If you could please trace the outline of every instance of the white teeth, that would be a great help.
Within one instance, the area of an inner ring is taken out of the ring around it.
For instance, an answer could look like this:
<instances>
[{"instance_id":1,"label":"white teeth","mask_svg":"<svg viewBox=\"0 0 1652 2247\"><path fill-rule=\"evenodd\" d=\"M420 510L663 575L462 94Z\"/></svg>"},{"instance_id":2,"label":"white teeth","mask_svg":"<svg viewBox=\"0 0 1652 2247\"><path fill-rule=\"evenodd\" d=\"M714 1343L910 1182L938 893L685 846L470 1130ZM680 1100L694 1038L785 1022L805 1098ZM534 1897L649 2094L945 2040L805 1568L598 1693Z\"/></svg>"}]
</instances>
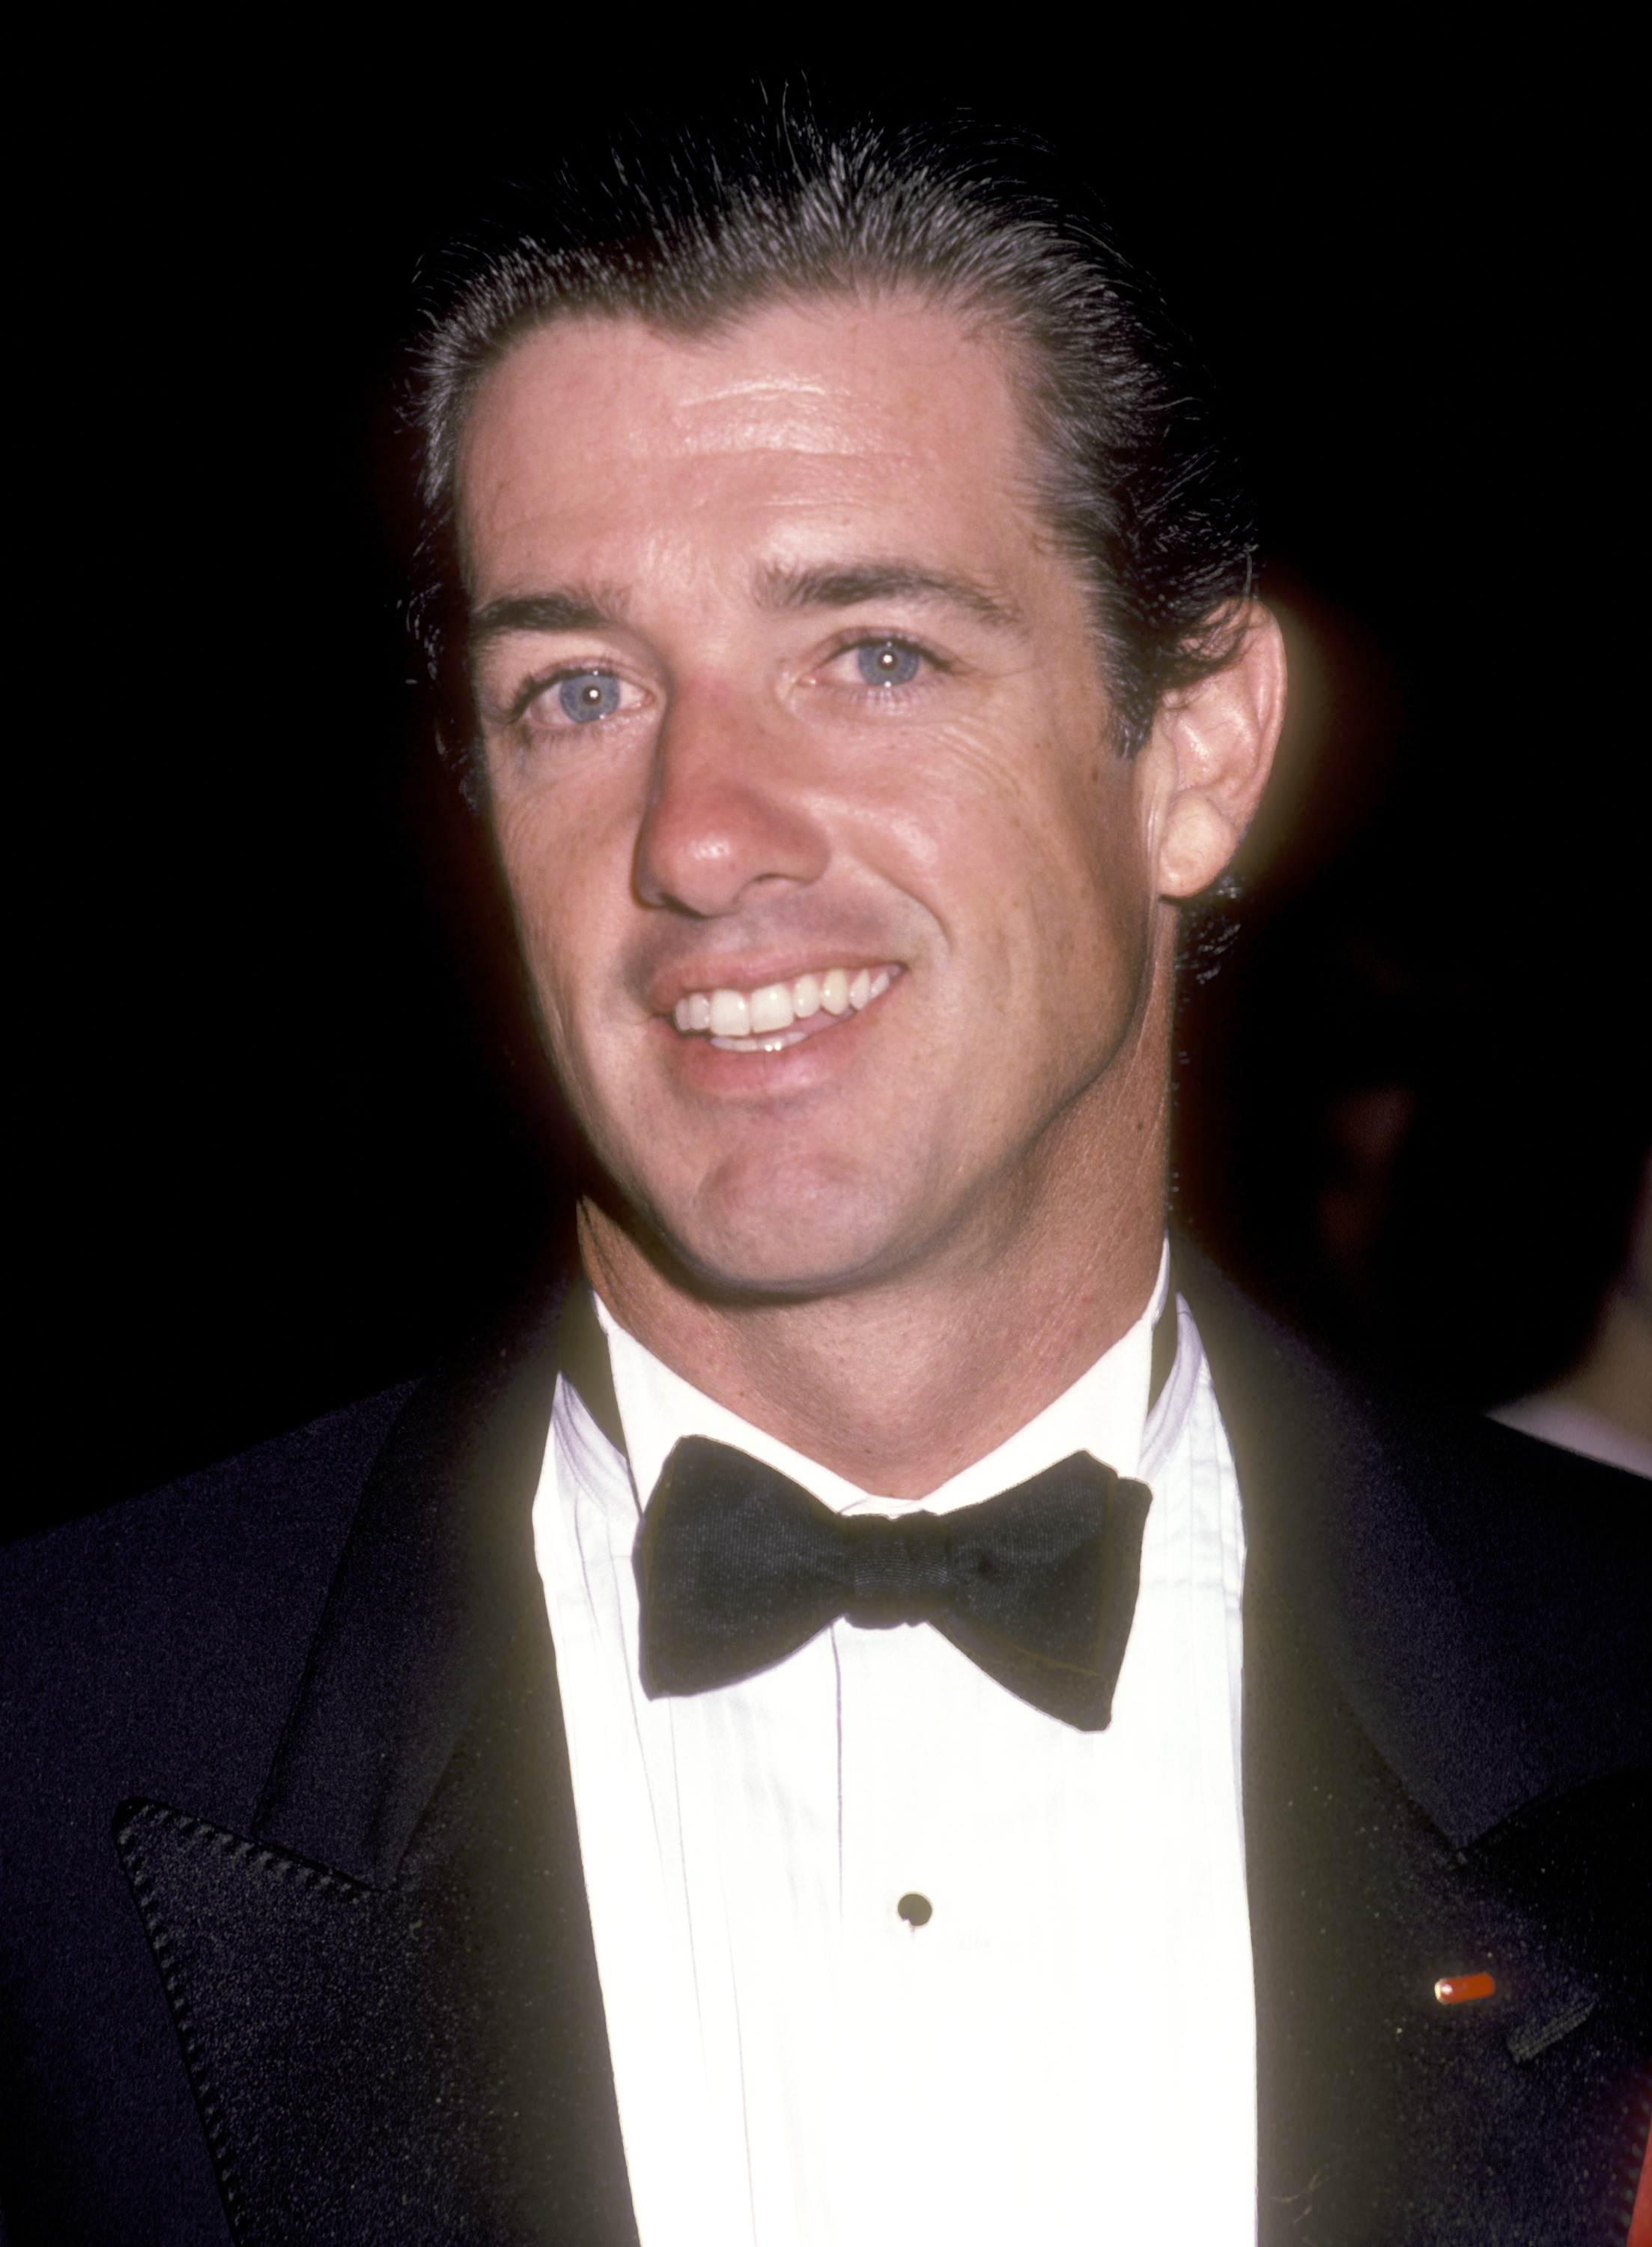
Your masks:
<instances>
[{"instance_id":1,"label":"white teeth","mask_svg":"<svg viewBox=\"0 0 1652 2247\"><path fill-rule=\"evenodd\" d=\"M710 998L709 1027L713 1036L742 1037L749 1034L751 1028L751 1008L746 994L734 990L720 988L713 992Z\"/></svg>"},{"instance_id":2,"label":"white teeth","mask_svg":"<svg viewBox=\"0 0 1652 2247\"><path fill-rule=\"evenodd\" d=\"M786 984L776 983L754 989L750 995L750 1029L753 1035L789 1028L795 1017L792 992Z\"/></svg>"},{"instance_id":3,"label":"white teeth","mask_svg":"<svg viewBox=\"0 0 1652 2247\"><path fill-rule=\"evenodd\" d=\"M715 1041L746 1050L776 1050L795 1040L778 1035L823 1010L835 1018L862 1009L889 989L899 970L891 968L846 970L838 966L822 974L809 972L791 983L774 982L747 993L730 988L686 994L675 1003L672 1016L681 1035L710 1033Z\"/></svg>"}]
</instances>

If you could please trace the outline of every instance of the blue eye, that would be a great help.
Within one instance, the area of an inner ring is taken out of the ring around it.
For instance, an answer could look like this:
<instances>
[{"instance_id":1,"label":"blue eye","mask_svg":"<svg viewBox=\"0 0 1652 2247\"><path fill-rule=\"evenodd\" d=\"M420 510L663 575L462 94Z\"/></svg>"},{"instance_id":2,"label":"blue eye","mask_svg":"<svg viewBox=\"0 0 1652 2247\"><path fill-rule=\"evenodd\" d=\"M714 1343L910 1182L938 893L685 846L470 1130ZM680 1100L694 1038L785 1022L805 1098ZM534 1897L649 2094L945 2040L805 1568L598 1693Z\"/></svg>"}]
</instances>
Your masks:
<instances>
[{"instance_id":1,"label":"blue eye","mask_svg":"<svg viewBox=\"0 0 1652 2247\"><path fill-rule=\"evenodd\" d=\"M874 686L898 686L909 683L918 674L922 659L916 649L897 641L887 640L864 644L856 650L857 668L864 683Z\"/></svg>"},{"instance_id":2,"label":"blue eye","mask_svg":"<svg viewBox=\"0 0 1652 2247\"><path fill-rule=\"evenodd\" d=\"M557 700L563 715L574 724L585 724L613 715L620 702L620 683L611 673L591 671L571 675L558 684Z\"/></svg>"}]
</instances>

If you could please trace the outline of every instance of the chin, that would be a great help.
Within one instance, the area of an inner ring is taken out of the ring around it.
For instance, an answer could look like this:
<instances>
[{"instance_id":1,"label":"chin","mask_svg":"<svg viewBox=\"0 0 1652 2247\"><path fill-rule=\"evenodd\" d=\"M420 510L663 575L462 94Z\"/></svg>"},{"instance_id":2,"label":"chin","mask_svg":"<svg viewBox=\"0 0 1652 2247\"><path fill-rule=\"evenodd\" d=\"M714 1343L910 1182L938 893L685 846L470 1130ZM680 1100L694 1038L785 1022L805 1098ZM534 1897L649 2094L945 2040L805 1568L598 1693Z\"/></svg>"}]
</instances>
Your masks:
<instances>
[{"instance_id":1,"label":"chin","mask_svg":"<svg viewBox=\"0 0 1652 2247\"><path fill-rule=\"evenodd\" d=\"M743 1164L736 1176L717 1175L707 1182L679 1221L671 1221L656 1199L650 1209L651 1226L703 1287L722 1294L786 1297L829 1294L899 1266L902 1248L914 1230L912 1213L897 1206L885 1181L837 1174L806 1179L768 1172L759 1191Z\"/></svg>"}]
</instances>

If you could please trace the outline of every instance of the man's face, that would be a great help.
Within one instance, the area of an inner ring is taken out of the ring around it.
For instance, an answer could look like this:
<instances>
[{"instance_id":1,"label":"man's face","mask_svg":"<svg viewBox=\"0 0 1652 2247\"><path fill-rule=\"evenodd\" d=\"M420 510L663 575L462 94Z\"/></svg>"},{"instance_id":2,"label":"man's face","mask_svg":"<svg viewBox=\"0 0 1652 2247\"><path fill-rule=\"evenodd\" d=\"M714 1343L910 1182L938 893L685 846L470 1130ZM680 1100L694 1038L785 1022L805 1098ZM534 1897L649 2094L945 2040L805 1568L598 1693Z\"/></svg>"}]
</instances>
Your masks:
<instances>
[{"instance_id":1,"label":"man's face","mask_svg":"<svg viewBox=\"0 0 1652 2247\"><path fill-rule=\"evenodd\" d=\"M1107 1130L1109 1083L1129 1071L1141 1007L1152 900L1146 798L1137 768L1115 755L1080 574L1055 548L1028 497L1028 441L998 345L918 304L826 304L767 311L714 340L671 340L628 318L565 321L518 344L481 387L461 455L461 519L475 632L474 670L499 843L550 1047L570 1102L607 1171L645 1223L704 1281L804 1294L894 1278L1013 1224L1049 1176L1052 1146Z\"/></svg>"}]
</instances>

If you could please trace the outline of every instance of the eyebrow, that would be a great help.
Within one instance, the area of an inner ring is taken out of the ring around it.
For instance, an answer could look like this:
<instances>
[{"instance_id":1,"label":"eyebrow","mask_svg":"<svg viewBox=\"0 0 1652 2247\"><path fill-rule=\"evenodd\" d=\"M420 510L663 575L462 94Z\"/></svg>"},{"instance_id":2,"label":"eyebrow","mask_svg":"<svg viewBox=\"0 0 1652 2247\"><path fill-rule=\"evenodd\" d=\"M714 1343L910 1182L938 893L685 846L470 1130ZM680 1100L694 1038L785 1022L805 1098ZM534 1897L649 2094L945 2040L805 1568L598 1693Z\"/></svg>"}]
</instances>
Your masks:
<instances>
[{"instance_id":1,"label":"eyebrow","mask_svg":"<svg viewBox=\"0 0 1652 2247\"><path fill-rule=\"evenodd\" d=\"M1013 606L973 579L898 559L794 568L774 564L760 572L757 591L761 606L776 611L845 608L884 599L911 598L944 602L963 610L997 630L1019 630L1022 619Z\"/></svg>"},{"instance_id":2,"label":"eyebrow","mask_svg":"<svg viewBox=\"0 0 1652 2247\"><path fill-rule=\"evenodd\" d=\"M1021 620L1017 610L971 578L901 560L878 560L801 567L771 564L758 573L758 604L773 613L846 608L885 599L905 598L949 603L998 630L1019 630ZM472 615L467 635L468 652L473 662L495 640L512 634L537 634L602 631L625 622L622 596L584 586L566 586L495 599Z\"/></svg>"},{"instance_id":3,"label":"eyebrow","mask_svg":"<svg viewBox=\"0 0 1652 2247\"><path fill-rule=\"evenodd\" d=\"M583 586L551 588L533 594L502 597L472 614L467 633L467 650L473 661L495 640L512 633L549 633L601 631L623 622L623 602L616 597Z\"/></svg>"}]
</instances>

